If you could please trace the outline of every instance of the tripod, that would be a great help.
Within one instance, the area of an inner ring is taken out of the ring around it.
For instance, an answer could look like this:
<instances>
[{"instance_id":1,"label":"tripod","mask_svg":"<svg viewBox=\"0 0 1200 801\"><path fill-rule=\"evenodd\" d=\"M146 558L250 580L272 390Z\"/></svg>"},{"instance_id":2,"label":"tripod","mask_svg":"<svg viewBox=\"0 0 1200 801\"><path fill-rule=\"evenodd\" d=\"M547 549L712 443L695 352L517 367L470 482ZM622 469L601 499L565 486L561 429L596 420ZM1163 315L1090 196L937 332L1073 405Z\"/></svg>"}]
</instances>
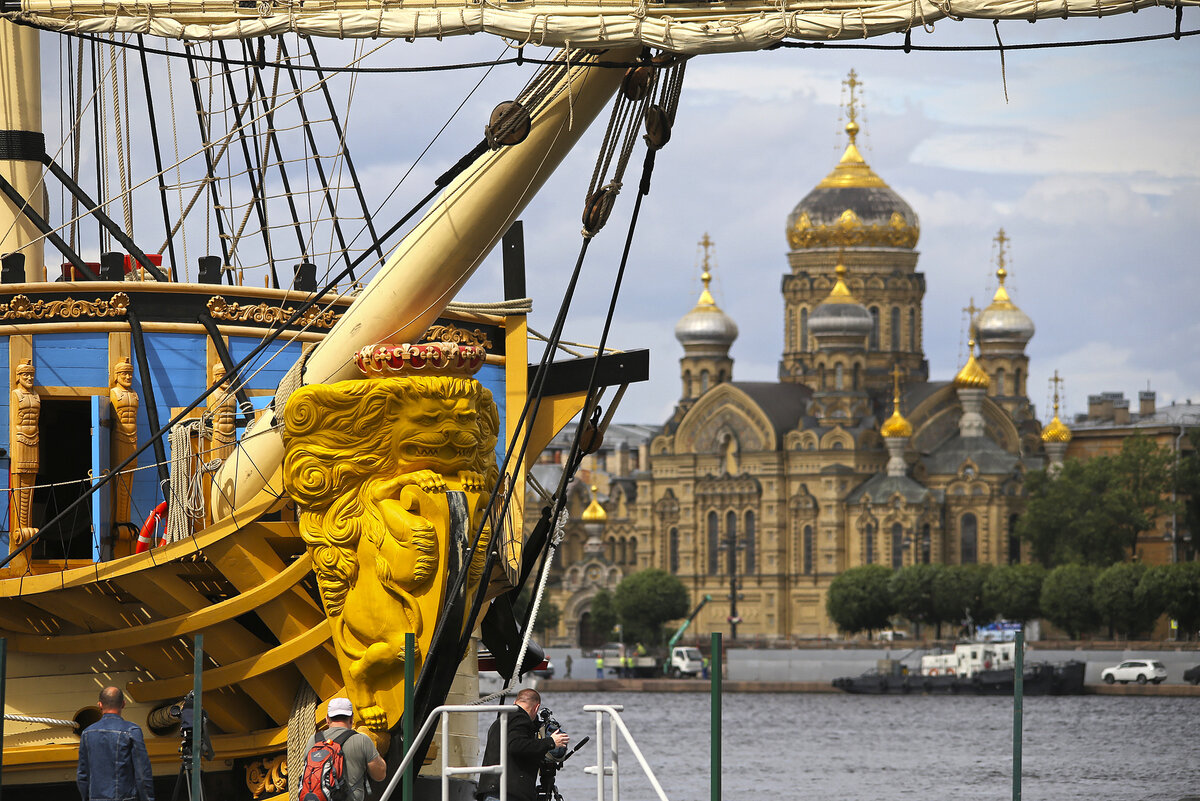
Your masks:
<instances>
[{"instance_id":1,"label":"tripod","mask_svg":"<svg viewBox=\"0 0 1200 801\"><path fill-rule=\"evenodd\" d=\"M198 784L199 798L193 798L192 791L193 767L193 757L192 728L180 729L183 740L180 747L180 753L181 763L172 795L172 801L181 801L181 786L185 787L188 801L203 801L203 775L201 771ZM211 759L212 754L210 745L207 750L202 750L201 754Z\"/></svg>"}]
</instances>

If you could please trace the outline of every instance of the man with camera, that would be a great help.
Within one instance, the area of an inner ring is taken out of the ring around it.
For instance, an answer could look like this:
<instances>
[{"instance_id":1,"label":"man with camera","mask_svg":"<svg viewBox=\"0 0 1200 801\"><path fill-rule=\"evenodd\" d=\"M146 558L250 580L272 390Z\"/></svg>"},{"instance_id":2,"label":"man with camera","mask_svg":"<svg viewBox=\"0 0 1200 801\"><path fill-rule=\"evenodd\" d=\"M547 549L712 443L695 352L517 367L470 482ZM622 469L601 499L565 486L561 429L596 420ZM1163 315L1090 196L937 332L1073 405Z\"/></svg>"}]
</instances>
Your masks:
<instances>
[{"instance_id":1,"label":"man with camera","mask_svg":"<svg viewBox=\"0 0 1200 801\"><path fill-rule=\"evenodd\" d=\"M535 801L539 770L546 755L557 748L564 753L569 740L568 735L560 730L540 736L538 714L541 704L540 694L534 689L523 689L517 695L515 703L525 714L515 712L499 716L489 729L483 764L495 765L500 763L500 726L506 723L508 730L507 801ZM500 774L486 774L480 777L477 793L477 801L498 801L500 794Z\"/></svg>"},{"instance_id":2,"label":"man with camera","mask_svg":"<svg viewBox=\"0 0 1200 801\"><path fill-rule=\"evenodd\" d=\"M77 771L77 785L83 801L100 801L119 800L154 801L153 776L143 734L139 726L120 717L125 705L124 693L117 687L106 687L100 693L98 706L102 714L100 720L86 728L81 734Z\"/></svg>"}]
</instances>

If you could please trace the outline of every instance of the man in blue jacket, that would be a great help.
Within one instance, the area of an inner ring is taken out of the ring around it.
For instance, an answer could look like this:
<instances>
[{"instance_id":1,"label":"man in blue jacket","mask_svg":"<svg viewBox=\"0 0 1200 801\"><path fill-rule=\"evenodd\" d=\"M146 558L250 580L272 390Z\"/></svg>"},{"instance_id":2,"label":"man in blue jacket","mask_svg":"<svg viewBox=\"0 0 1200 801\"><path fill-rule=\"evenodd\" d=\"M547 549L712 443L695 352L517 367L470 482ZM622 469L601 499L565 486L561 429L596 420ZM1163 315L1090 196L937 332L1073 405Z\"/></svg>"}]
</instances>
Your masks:
<instances>
[{"instance_id":1,"label":"man in blue jacket","mask_svg":"<svg viewBox=\"0 0 1200 801\"><path fill-rule=\"evenodd\" d=\"M118 687L106 687L101 691L98 705L102 714L101 719L83 731L80 742L77 775L77 785L83 801L154 801L152 769L141 729L137 725L122 718L121 713L125 705L124 694Z\"/></svg>"}]
</instances>

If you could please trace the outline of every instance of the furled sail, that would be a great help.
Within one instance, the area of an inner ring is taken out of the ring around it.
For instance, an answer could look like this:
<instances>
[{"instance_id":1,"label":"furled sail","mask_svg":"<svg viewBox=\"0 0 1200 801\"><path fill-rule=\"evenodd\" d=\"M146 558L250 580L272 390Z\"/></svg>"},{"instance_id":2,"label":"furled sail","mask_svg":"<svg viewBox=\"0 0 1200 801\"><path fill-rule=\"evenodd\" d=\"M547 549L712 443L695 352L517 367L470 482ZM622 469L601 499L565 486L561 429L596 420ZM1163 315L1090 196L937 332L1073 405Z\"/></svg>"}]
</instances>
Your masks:
<instances>
[{"instance_id":1,"label":"furled sail","mask_svg":"<svg viewBox=\"0 0 1200 801\"><path fill-rule=\"evenodd\" d=\"M948 18L1029 20L1073 16L1108 16L1151 6L1200 5L1200 0L883 0L861 0L832 4L824 0L781 0L775 3L753 2L696 3L599 0L579 2L528 0L495 3L476 0L329 0L322 2L267 0L151 0L129 3L120 0L1 0L5 18L67 33L138 33L183 40L242 39L290 32L326 38L420 38L489 33L519 44L582 48L647 46L684 54L761 50L783 40L829 40L863 38L907 30Z\"/></svg>"}]
</instances>

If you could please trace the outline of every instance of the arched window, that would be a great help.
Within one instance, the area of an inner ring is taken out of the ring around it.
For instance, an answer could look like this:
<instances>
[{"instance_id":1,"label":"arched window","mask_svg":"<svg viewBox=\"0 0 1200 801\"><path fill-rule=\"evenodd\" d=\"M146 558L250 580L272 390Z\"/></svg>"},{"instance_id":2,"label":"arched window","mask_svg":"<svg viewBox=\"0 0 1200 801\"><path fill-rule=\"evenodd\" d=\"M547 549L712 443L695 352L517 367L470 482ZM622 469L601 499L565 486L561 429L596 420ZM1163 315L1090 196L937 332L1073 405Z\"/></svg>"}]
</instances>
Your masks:
<instances>
[{"instance_id":1,"label":"arched window","mask_svg":"<svg viewBox=\"0 0 1200 801\"><path fill-rule=\"evenodd\" d=\"M725 533L726 537L726 543L730 546L728 550L728 572L732 573L736 572L737 530L737 514L730 510L726 515L726 529Z\"/></svg>"},{"instance_id":2,"label":"arched window","mask_svg":"<svg viewBox=\"0 0 1200 801\"><path fill-rule=\"evenodd\" d=\"M668 563L669 571L673 574L678 574L680 561L679 558L679 533L677 528L672 527L669 532L668 539L668 549L669 559Z\"/></svg>"},{"instance_id":3,"label":"arched window","mask_svg":"<svg viewBox=\"0 0 1200 801\"><path fill-rule=\"evenodd\" d=\"M693 383L692 376L690 371L685 371L683 378L684 386L684 392L685 398L693 398Z\"/></svg>"},{"instance_id":4,"label":"arched window","mask_svg":"<svg viewBox=\"0 0 1200 801\"><path fill-rule=\"evenodd\" d=\"M977 541L977 520L974 514L968 513L961 518L960 525L960 564L974 564L978 562Z\"/></svg>"},{"instance_id":5,"label":"arched window","mask_svg":"<svg viewBox=\"0 0 1200 801\"><path fill-rule=\"evenodd\" d=\"M708 391L710 384L710 375L708 369L701 370L700 379L700 394L704 394Z\"/></svg>"},{"instance_id":6,"label":"arched window","mask_svg":"<svg viewBox=\"0 0 1200 801\"><path fill-rule=\"evenodd\" d=\"M627 540L623 536L619 541L619 564L623 565L627 564L627 559L628 555L627 550Z\"/></svg>"},{"instance_id":7,"label":"arched window","mask_svg":"<svg viewBox=\"0 0 1200 801\"><path fill-rule=\"evenodd\" d=\"M813 527L810 525L805 525L803 531L803 573L810 576L813 572L814 562L814 538Z\"/></svg>"},{"instance_id":8,"label":"arched window","mask_svg":"<svg viewBox=\"0 0 1200 801\"><path fill-rule=\"evenodd\" d=\"M795 313L793 309L789 308L786 315L785 338L785 346L787 350L792 350L795 346L795 341L796 333L794 325Z\"/></svg>"},{"instance_id":9,"label":"arched window","mask_svg":"<svg viewBox=\"0 0 1200 801\"><path fill-rule=\"evenodd\" d=\"M818 368L818 385L823 391L829 388L825 386L826 376L826 370L824 364L820 364Z\"/></svg>"},{"instance_id":10,"label":"arched window","mask_svg":"<svg viewBox=\"0 0 1200 801\"><path fill-rule=\"evenodd\" d=\"M1020 540L1016 533L1016 527L1019 516L1015 514L1010 516L1008 528L1008 564L1019 564L1021 560Z\"/></svg>"},{"instance_id":11,"label":"arched window","mask_svg":"<svg viewBox=\"0 0 1200 801\"><path fill-rule=\"evenodd\" d=\"M892 525L891 530L891 561L893 569L900 569L903 565L903 526L898 522Z\"/></svg>"},{"instance_id":12,"label":"arched window","mask_svg":"<svg viewBox=\"0 0 1200 801\"><path fill-rule=\"evenodd\" d=\"M996 370L995 393L998 396L1006 396L1005 385L1005 380L1006 376L1004 368L1001 367Z\"/></svg>"},{"instance_id":13,"label":"arched window","mask_svg":"<svg viewBox=\"0 0 1200 801\"><path fill-rule=\"evenodd\" d=\"M852 389L856 391L861 390L861 365L855 363L853 370Z\"/></svg>"},{"instance_id":14,"label":"arched window","mask_svg":"<svg viewBox=\"0 0 1200 801\"><path fill-rule=\"evenodd\" d=\"M839 362L835 366L835 390L844 390L844 369L843 364Z\"/></svg>"},{"instance_id":15,"label":"arched window","mask_svg":"<svg viewBox=\"0 0 1200 801\"><path fill-rule=\"evenodd\" d=\"M875 529L874 524L867 524L864 531L864 560L865 564L874 564Z\"/></svg>"},{"instance_id":16,"label":"arched window","mask_svg":"<svg viewBox=\"0 0 1200 801\"><path fill-rule=\"evenodd\" d=\"M915 309L911 308L908 311L908 350L915 352L918 348L916 332L916 316Z\"/></svg>"},{"instance_id":17,"label":"arched window","mask_svg":"<svg viewBox=\"0 0 1200 801\"><path fill-rule=\"evenodd\" d=\"M745 547L745 574L753 574L756 572L756 553L755 530L755 516L753 511L747 511L745 518L745 533L744 537Z\"/></svg>"},{"instance_id":18,"label":"arched window","mask_svg":"<svg viewBox=\"0 0 1200 801\"><path fill-rule=\"evenodd\" d=\"M606 543L606 558L611 563L616 561L617 550L615 538L610 537Z\"/></svg>"},{"instance_id":19,"label":"arched window","mask_svg":"<svg viewBox=\"0 0 1200 801\"><path fill-rule=\"evenodd\" d=\"M801 308L800 313L800 330L799 334L800 338L799 347L800 351L808 351L808 308Z\"/></svg>"},{"instance_id":20,"label":"arched window","mask_svg":"<svg viewBox=\"0 0 1200 801\"><path fill-rule=\"evenodd\" d=\"M931 560L932 543L931 542L931 528L929 524L925 524L922 529L921 540L921 560L923 564L929 564Z\"/></svg>"},{"instance_id":21,"label":"arched window","mask_svg":"<svg viewBox=\"0 0 1200 801\"><path fill-rule=\"evenodd\" d=\"M635 568L637 567L637 541L636 537L631 537L628 542L628 551L627 556L628 560L627 564Z\"/></svg>"},{"instance_id":22,"label":"arched window","mask_svg":"<svg viewBox=\"0 0 1200 801\"><path fill-rule=\"evenodd\" d=\"M1021 396L1025 395L1023 370L1019 367L1015 369L1014 376L1013 396Z\"/></svg>"},{"instance_id":23,"label":"arched window","mask_svg":"<svg viewBox=\"0 0 1200 801\"><path fill-rule=\"evenodd\" d=\"M879 330L880 326L880 312L878 307L872 306L869 310L872 320L872 328L869 337L868 350L879 350L880 334Z\"/></svg>"},{"instance_id":24,"label":"arched window","mask_svg":"<svg viewBox=\"0 0 1200 801\"><path fill-rule=\"evenodd\" d=\"M890 340L891 344L891 351L900 351L901 315L899 306L893 306L891 310Z\"/></svg>"},{"instance_id":25,"label":"arched window","mask_svg":"<svg viewBox=\"0 0 1200 801\"><path fill-rule=\"evenodd\" d=\"M718 516L716 512L712 510L707 517L708 572L711 576L718 573L719 536L718 523Z\"/></svg>"}]
</instances>

